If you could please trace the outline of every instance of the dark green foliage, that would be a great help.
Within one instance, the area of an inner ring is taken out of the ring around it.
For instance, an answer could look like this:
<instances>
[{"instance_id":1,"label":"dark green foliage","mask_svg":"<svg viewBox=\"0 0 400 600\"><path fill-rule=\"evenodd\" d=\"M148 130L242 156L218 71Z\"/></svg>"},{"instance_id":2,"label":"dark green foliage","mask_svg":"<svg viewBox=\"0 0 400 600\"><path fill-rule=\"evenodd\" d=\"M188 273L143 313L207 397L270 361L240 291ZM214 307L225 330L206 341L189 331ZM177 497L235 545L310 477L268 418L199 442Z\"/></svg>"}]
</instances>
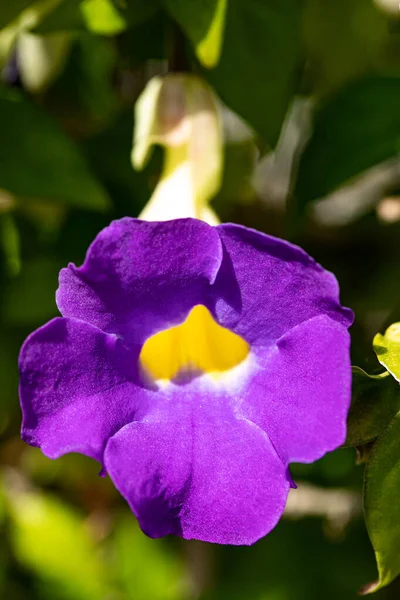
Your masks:
<instances>
[{"instance_id":1,"label":"dark green foliage","mask_svg":"<svg viewBox=\"0 0 400 600\"><path fill-rule=\"evenodd\" d=\"M74 454L53 462L21 441L17 362L20 345L30 332L58 314L55 299L58 271L70 261L80 264L92 239L111 219L140 213L156 186L162 165L162 152L157 150L144 172L135 172L130 163L134 104L151 76L183 68L204 76L226 105L254 129L233 125L226 148L222 187L213 205L221 218L287 238L289 229L297 232L294 240L339 277L342 301L357 312L352 334L353 362L374 373L379 365L372 351L372 338L400 317L400 219L376 219L375 206L387 192L399 200L400 184L394 178L363 214L341 226L328 228L316 218L308 220L306 207L387 159L397 160L400 152L400 32L397 12L385 15L372 0L210 0L0 0L0 62L3 66L0 97L0 597L9 600L349 600L364 583L376 579L375 550L380 580L365 591L385 586L400 572L400 432L399 427L400 387L393 377L370 378L359 369L353 374L353 399L349 415L347 446L311 465L292 465L291 472L298 484L323 493L318 510L289 515L271 534L251 548L223 547L173 539L152 540L143 536L128 508L107 479L98 478L98 464ZM19 43L30 29L42 49L59 36L66 36L66 53L60 62L54 52L30 55L29 73L41 75L43 84L32 90L23 80ZM288 110L298 94L308 97L312 106L310 138L290 127L277 145ZM399 600L400 585L398 580L378 592L377 599ZM354 501L354 507L337 515L337 497L328 494L338 492ZM365 468L365 528L361 511L362 477ZM260 155L277 146L278 154Z\"/></svg>"}]
</instances>

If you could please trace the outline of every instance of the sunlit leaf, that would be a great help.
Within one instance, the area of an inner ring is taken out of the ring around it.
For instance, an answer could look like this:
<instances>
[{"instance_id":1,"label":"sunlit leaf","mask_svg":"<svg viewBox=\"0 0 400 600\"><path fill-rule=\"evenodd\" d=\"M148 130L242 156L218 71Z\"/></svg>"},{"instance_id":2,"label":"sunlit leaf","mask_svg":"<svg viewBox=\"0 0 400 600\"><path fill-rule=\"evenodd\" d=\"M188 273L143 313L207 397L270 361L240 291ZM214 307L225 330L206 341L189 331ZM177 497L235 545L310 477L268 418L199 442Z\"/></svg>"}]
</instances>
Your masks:
<instances>
[{"instance_id":1,"label":"sunlit leaf","mask_svg":"<svg viewBox=\"0 0 400 600\"><path fill-rule=\"evenodd\" d=\"M301 0L233 0L228 3L224 40L220 59L216 67L205 72L205 76L209 79L224 102L248 122L265 140L270 146L274 146L277 141L286 111L295 91L297 80L297 71L300 58L300 26Z\"/></svg>"},{"instance_id":2,"label":"sunlit leaf","mask_svg":"<svg viewBox=\"0 0 400 600\"><path fill-rule=\"evenodd\" d=\"M384 335L378 333L373 340L373 347L379 361L393 376L400 383L400 323L393 323L386 331Z\"/></svg>"},{"instance_id":3,"label":"sunlit leaf","mask_svg":"<svg viewBox=\"0 0 400 600\"><path fill-rule=\"evenodd\" d=\"M378 76L367 78L349 86L333 97L318 109L315 119L314 132L301 159L295 193L297 201L302 209L309 202L324 196L349 180L371 167L387 159L397 156L400 150L400 76Z\"/></svg>"},{"instance_id":4,"label":"sunlit leaf","mask_svg":"<svg viewBox=\"0 0 400 600\"><path fill-rule=\"evenodd\" d=\"M87 26L94 33L106 35L114 35L119 33L125 29L126 25L125 21L111 0L83 0L80 8Z\"/></svg>"},{"instance_id":5,"label":"sunlit leaf","mask_svg":"<svg viewBox=\"0 0 400 600\"><path fill-rule=\"evenodd\" d=\"M217 64L221 53L228 0L203 0L200 2L197 0L164 0L165 5L171 14L178 22L193 44L199 59L205 67L211 68Z\"/></svg>"},{"instance_id":6,"label":"sunlit leaf","mask_svg":"<svg viewBox=\"0 0 400 600\"><path fill-rule=\"evenodd\" d=\"M41 198L95 210L103 210L108 207L109 201L106 193L90 172L83 158L73 142L50 116L16 92L5 92L0 92L0 128L1 132L0 159L0 187L16 195Z\"/></svg>"},{"instance_id":7,"label":"sunlit leaf","mask_svg":"<svg viewBox=\"0 0 400 600\"><path fill-rule=\"evenodd\" d=\"M13 493L13 500L9 504L12 520L11 536L14 551L18 560L43 580L62 587L63 596L72 600L99 600L105 593L103 567L98 557L98 550L86 531L82 518L58 499L39 493L19 493Z\"/></svg>"},{"instance_id":8,"label":"sunlit leaf","mask_svg":"<svg viewBox=\"0 0 400 600\"><path fill-rule=\"evenodd\" d=\"M137 600L182 600L188 597L186 587L184 566L182 562L163 541L150 539L142 533L133 517L130 515L120 519L117 524L115 536L116 568L119 578L130 598Z\"/></svg>"},{"instance_id":9,"label":"sunlit leaf","mask_svg":"<svg viewBox=\"0 0 400 600\"><path fill-rule=\"evenodd\" d=\"M398 413L386 431L375 444L372 450L366 467L365 476L364 502L366 523L371 541L375 551L379 575L379 579L365 587L363 593L369 593L374 592L387 585L400 574L400 505L398 501L400 490L400 413Z\"/></svg>"}]
</instances>

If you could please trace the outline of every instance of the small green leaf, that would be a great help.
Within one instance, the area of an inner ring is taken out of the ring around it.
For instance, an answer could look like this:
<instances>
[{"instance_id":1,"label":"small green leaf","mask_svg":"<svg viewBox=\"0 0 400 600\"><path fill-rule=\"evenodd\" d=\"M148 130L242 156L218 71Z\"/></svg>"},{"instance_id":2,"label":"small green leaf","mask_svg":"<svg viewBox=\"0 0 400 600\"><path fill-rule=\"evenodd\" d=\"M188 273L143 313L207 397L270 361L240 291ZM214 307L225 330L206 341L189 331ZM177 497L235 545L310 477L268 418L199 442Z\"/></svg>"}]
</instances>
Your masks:
<instances>
[{"instance_id":1,"label":"small green leaf","mask_svg":"<svg viewBox=\"0 0 400 600\"><path fill-rule=\"evenodd\" d=\"M1 133L0 158L0 187L18 196L33 197L55 201L87 209L104 210L109 206L108 196L98 182L92 175L78 149L70 138L68 138L55 121L38 107L17 93L0 90L0 127Z\"/></svg>"},{"instance_id":2,"label":"small green leaf","mask_svg":"<svg viewBox=\"0 0 400 600\"><path fill-rule=\"evenodd\" d=\"M108 35L115 35L126 29L126 22L111 0L83 0L81 6L81 10L88 29L97 34Z\"/></svg>"},{"instance_id":3,"label":"small green leaf","mask_svg":"<svg viewBox=\"0 0 400 600\"><path fill-rule=\"evenodd\" d=\"M61 587L64 598L72 600L98 600L105 597L106 591L104 585L103 566L98 558L95 545L86 531L82 518L59 500L43 494L13 492L9 507L12 519L11 537L14 551L18 561L30 569L43 580Z\"/></svg>"},{"instance_id":4,"label":"small green leaf","mask_svg":"<svg viewBox=\"0 0 400 600\"><path fill-rule=\"evenodd\" d=\"M309 202L325 196L336 188L371 167L399 154L400 150L400 77L377 76L364 79L347 87L333 97L319 109L316 115L313 134L301 158L295 192L298 204L301 209Z\"/></svg>"},{"instance_id":5,"label":"small green leaf","mask_svg":"<svg viewBox=\"0 0 400 600\"><path fill-rule=\"evenodd\" d=\"M368 585L363 589L362 593L367 594L378 590L387 585L400 574L400 505L398 501L400 490L400 413L398 413L384 434L378 439L373 448L365 472L364 501L366 525L376 556L379 575L378 581Z\"/></svg>"},{"instance_id":6,"label":"small green leaf","mask_svg":"<svg viewBox=\"0 0 400 600\"><path fill-rule=\"evenodd\" d=\"M200 61L205 67L210 68L214 67L218 62L221 54L225 22L228 0L184 0L164 0L167 9L180 25L194 46L197 55Z\"/></svg>"},{"instance_id":7,"label":"small green leaf","mask_svg":"<svg viewBox=\"0 0 400 600\"><path fill-rule=\"evenodd\" d=\"M353 378L352 401L347 423L347 433L346 446L360 446L376 439L386 429L396 413L400 410L400 385L390 377L386 377L387 371L379 375L370 376L361 369L353 370Z\"/></svg>"},{"instance_id":8,"label":"small green leaf","mask_svg":"<svg viewBox=\"0 0 400 600\"><path fill-rule=\"evenodd\" d=\"M379 361L392 375L400 383L400 323L393 323L386 331L384 335L378 333L373 340L373 347Z\"/></svg>"},{"instance_id":9,"label":"small green leaf","mask_svg":"<svg viewBox=\"0 0 400 600\"><path fill-rule=\"evenodd\" d=\"M276 144L287 109L295 91L297 82L297 73L300 57L300 32L301 0L232 0L228 4L224 40L220 59L216 67L205 72L205 76L212 84L226 105L246 120L264 139L271 147Z\"/></svg>"}]
</instances>

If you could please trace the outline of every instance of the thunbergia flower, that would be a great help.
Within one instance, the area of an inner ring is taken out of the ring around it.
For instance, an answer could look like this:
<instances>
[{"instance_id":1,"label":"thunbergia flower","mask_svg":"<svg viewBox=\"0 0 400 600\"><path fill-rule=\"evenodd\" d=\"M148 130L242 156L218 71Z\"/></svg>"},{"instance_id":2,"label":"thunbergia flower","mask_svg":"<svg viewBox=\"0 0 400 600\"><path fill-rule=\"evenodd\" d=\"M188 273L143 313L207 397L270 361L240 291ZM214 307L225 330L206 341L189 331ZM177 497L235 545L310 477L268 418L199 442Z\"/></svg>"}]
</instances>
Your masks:
<instances>
[{"instance_id":1,"label":"thunbergia flower","mask_svg":"<svg viewBox=\"0 0 400 600\"><path fill-rule=\"evenodd\" d=\"M288 468L290 461L310 463L344 443L351 384L348 329L353 313L339 304L337 280L298 247L236 224L212 226L193 218L154 223L124 217L103 230L89 248L83 267L69 266L61 271L57 300L61 314L28 337L20 356L23 439L52 459L73 451L97 459L130 505L144 532L153 538L170 534L224 544L251 544L269 532L281 517L292 481Z\"/></svg>"}]
</instances>

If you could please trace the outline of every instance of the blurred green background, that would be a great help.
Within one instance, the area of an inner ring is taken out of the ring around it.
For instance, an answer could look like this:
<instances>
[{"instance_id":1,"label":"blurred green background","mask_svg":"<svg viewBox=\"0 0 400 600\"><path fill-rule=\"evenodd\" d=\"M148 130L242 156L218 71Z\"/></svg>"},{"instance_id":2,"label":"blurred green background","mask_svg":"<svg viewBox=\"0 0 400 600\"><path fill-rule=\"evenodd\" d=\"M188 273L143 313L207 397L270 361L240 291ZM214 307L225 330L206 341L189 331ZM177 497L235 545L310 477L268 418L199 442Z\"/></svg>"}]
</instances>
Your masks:
<instances>
[{"instance_id":1,"label":"blurred green background","mask_svg":"<svg viewBox=\"0 0 400 600\"><path fill-rule=\"evenodd\" d=\"M354 598L359 587L376 578L375 560L362 517L361 494L363 471L352 449L341 449L311 466L293 465L292 472L300 487L291 497L286 515L271 534L251 548L222 547L176 539L150 540L141 533L134 518L108 479L98 478L98 464L74 454L52 462L20 440L17 357L21 343L30 332L58 313L54 299L59 269L70 261L80 264L94 235L114 218L138 215L149 198L160 174L161 152L157 151L143 173L135 172L130 165L134 103L151 76L182 68L204 74L228 107L251 125L255 134L235 135L238 124L226 109L225 181L213 205L222 220L238 222L298 243L340 279L342 301L357 312L352 332L354 363L373 372L379 366L372 352L372 336L400 317L400 9L392 0L229 0L221 62L209 71L199 64L194 51L207 2L168 0L45 0L0 0L0 466L0 598L15 600L343 600ZM396 583L377 594L377 599L399 599L400 585Z\"/></svg>"}]
</instances>

